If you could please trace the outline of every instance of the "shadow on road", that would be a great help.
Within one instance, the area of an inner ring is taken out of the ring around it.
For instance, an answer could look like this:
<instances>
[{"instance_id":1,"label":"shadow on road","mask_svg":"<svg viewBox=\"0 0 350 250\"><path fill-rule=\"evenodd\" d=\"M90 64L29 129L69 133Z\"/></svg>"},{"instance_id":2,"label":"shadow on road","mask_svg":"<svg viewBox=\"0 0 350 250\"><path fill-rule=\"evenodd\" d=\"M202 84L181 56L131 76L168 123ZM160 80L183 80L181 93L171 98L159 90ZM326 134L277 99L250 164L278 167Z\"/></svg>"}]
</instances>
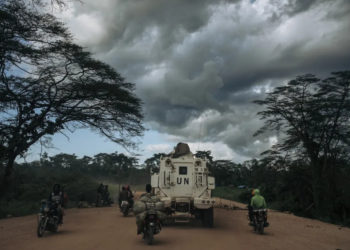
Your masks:
<instances>
[{"instance_id":1,"label":"shadow on road","mask_svg":"<svg viewBox=\"0 0 350 250\"><path fill-rule=\"evenodd\" d=\"M58 230L58 232L53 232L45 231L45 232L42 238L46 238L61 237L63 235L73 234L75 232L71 230L61 229L63 230Z\"/></svg>"},{"instance_id":2,"label":"shadow on road","mask_svg":"<svg viewBox=\"0 0 350 250\"><path fill-rule=\"evenodd\" d=\"M174 245L175 240L174 242L171 238L168 238L168 237L164 239L164 238L155 237L153 242L151 246L150 244L150 247L155 246L159 246L164 247L172 245ZM137 238L137 245L142 246L149 246L146 241L142 239L142 236L141 236Z\"/></svg>"}]
</instances>

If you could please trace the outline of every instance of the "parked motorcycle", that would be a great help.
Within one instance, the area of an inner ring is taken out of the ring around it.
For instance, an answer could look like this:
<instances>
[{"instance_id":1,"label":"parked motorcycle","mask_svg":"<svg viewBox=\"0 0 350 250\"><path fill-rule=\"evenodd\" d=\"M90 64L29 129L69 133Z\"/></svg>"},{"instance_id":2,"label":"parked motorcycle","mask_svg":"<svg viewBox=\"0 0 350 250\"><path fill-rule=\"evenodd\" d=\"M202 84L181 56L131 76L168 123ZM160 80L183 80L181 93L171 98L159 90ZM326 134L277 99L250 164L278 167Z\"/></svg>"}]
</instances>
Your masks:
<instances>
[{"instance_id":1,"label":"parked motorcycle","mask_svg":"<svg viewBox=\"0 0 350 250\"><path fill-rule=\"evenodd\" d=\"M57 204L49 204L46 200L42 200L41 203L40 214L39 212L38 218L37 237L42 237L45 231L57 232L58 230L59 221L59 217L57 212L58 206Z\"/></svg>"},{"instance_id":2,"label":"parked motorcycle","mask_svg":"<svg viewBox=\"0 0 350 250\"><path fill-rule=\"evenodd\" d=\"M147 214L144 220L143 226L144 224L143 233L143 239L146 240L149 245L153 244L154 236L154 235L159 233L161 230L161 222L158 217L157 214L155 207L155 203L146 203L147 210Z\"/></svg>"},{"instance_id":3,"label":"parked motorcycle","mask_svg":"<svg viewBox=\"0 0 350 250\"><path fill-rule=\"evenodd\" d=\"M127 216L129 212L130 206L129 202L127 200L123 200L121 203L120 208L121 212L122 212L124 217L126 217Z\"/></svg>"},{"instance_id":4,"label":"parked motorcycle","mask_svg":"<svg viewBox=\"0 0 350 250\"><path fill-rule=\"evenodd\" d=\"M253 221L254 231L259 233L262 234L264 233L264 227L268 226L267 225L266 223L267 211L266 209L255 209L257 210L253 210Z\"/></svg>"}]
</instances>

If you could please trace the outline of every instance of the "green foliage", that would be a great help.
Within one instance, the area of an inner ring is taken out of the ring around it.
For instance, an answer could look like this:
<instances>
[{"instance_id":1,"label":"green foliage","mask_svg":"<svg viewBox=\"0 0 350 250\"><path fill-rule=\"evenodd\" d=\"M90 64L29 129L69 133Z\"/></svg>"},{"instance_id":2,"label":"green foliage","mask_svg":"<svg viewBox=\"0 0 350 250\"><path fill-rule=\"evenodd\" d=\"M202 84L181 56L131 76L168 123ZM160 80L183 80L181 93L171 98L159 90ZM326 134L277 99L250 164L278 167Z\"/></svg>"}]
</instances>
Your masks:
<instances>
[{"instance_id":1,"label":"green foliage","mask_svg":"<svg viewBox=\"0 0 350 250\"><path fill-rule=\"evenodd\" d=\"M99 154L93 157L86 157L79 158L74 155L66 154L60 154L50 157L44 154L41 160L28 163L17 164L10 182L5 193L0 200L0 219L8 215L17 216L35 213L39 210L40 200L48 198L54 184L58 183L62 185L69 198L69 202L68 207L75 207L81 199L93 204L96 200L96 193L98 185L102 182L109 185L110 198L115 199L119 192L119 186L118 182L132 185L132 190L144 189L144 185L149 182L149 175L145 169L139 169L135 167L136 161L134 157L129 157L116 152L111 154Z\"/></svg>"},{"instance_id":2,"label":"green foliage","mask_svg":"<svg viewBox=\"0 0 350 250\"><path fill-rule=\"evenodd\" d=\"M4 188L11 174L14 162L17 157L24 154L31 146L44 138L66 129L72 130L80 128L89 128L117 143L127 147L134 147L133 137L142 135L144 129L142 123L141 101L134 93L134 84L128 82L110 66L93 58L91 54L73 42L73 38L62 22L58 21L53 15L44 13L41 0L30 2L22 0L0 1L0 112L5 115L0 115L0 164L5 167L4 181L0 182L0 188ZM56 0L58 4L64 1Z\"/></svg>"},{"instance_id":3,"label":"green foliage","mask_svg":"<svg viewBox=\"0 0 350 250\"><path fill-rule=\"evenodd\" d=\"M198 158L207 159L210 164L213 162L213 155L212 157L211 152L210 150L208 151L196 151L195 157L196 156Z\"/></svg>"},{"instance_id":4,"label":"green foliage","mask_svg":"<svg viewBox=\"0 0 350 250\"><path fill-rule=\"evenodd\" d=\"M11 216L20 216L32 214L39 211L40 206L39 202L14 200L8 201L1 200L0 203L0 218L5 218Z\"/></svg>"},{"instance_id":5,"label":"green foliage","mask_svg":"<svg viewBox=\"0 0 350 250\"><path fill-rule=\"evenodd\" d=\"M41 200L48 198L54 184L57 183L61 184L68 195L70 200L68 206L75 206L79 200L83 198L90 202L94 202L96 198L96 190L97 182L92 178L78 172L67 169L55 168L51 168L40 166L38 166L35 161L33 164L24 164L17 166L12 178L11 183L8 188L8 192L4 195L0 201L1 206L0 213L0 218L8 215L17 216L38 212Z\"/></svg>"},{"instance_id":6,"label":"green foliage","mask_svg":"<svg viewBox=\"0 0 350 250\"><path fill-rule=\"evenodd\" d=\"M145 167L148 172L151 171L153 173L159 172L159 170L160 158L166 156L166 154L164 153L159 153L155 154L151 157L145 160L144 165L145 163Z\"/></svg>"},{"instance_id":7,"label":"green foliage","mask_svg":"<svg viewBox=\"0 0 350 250\"><path fill-rule=\"evenodd\" d=\"M339 194L343 188L338 179L344 165L349 166L350 130L349 124L350 114L350 71L334 72L328 78L321 80L312 75L299 76L284 86L277 87L263 100L254 101L266 109L257 114L265 121L264 126L256 133L258 134L273 130L283 134L278 143L267 152L267 158L281 159L281 155L285 154L291 162L303 161L303 170L298 174L305 174L309 177L305 184L307 198L311 192L312 199L297 198L297 200L289 199L289 204L299 204L303 208L307 200L314 209L312 213L323 217L339 213L339 203L333 201L343 195ZM289 190L293 190L298 186L291 186ZM342 205L344 211L349 208ZM298 212L301 209L295 208Z\"/></svg>"},{"instance_id":8,"label":"green foliage","mask_svg":"<svg viewBox=\"0 0 350 250\"><path fill-rule=\"evenodd\" d=\"M292 160L288 157L282 157L279 155L267 154L264 159L258 160L253 159L240 164L236 164L226 160L213 160L209 166L211 174L215 177L216 183L216 188L212 193L214 196L237 201L247 204L251 198L251 193L252 189L259 188L267 203L268 207L278 210L291 212L297 215L322 219L330 222L346 224L349 225L350 211L350 192L345 192L350 189L350 167L349 162L345 161L337 168L336 184L337 190L328 201L333 207L329 212L327 216L321 216L318 214L313 201L313 186L312 177L313 173L309 162L301 159ZM245 190L236 188L241 185L246 186Z\"/></svg>"},{"instance_id":9,"label":"green foliage","mask_svg":"<svg viewBox=\"0 0 350 250\"><path fill-rule=\"evenodd\" d=\"M245 191L242 189L227 187L216 187L212 192L212 196L221 198L229 200L244 202L240 199L241 194Z\"/></svg>"},{"instance_id":10,"label":"green foliage","mask_svg":"<svg viewBox=\"0 0 350 250\"><path fill-rule=\"evenodd\" d=\"M242 189L238 197L238 201L243 202L241 203L249 204L252 196L252 189Z\"/></svg>"}]
</instances>

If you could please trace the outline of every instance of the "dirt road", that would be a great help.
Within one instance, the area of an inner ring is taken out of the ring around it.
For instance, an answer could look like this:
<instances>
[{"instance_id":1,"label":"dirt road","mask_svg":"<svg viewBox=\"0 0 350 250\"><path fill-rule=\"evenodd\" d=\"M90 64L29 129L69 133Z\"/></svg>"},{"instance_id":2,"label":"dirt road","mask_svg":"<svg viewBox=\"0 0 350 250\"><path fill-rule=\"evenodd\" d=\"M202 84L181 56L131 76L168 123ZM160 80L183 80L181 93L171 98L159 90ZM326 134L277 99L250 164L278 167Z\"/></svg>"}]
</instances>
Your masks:
<instances>
[{"instance_id":1,"label":"dirt road","mask_svg":"<svg viewBox=\"0 0 350 250\"><path fill-rule=\"evenodd\" d=\"M131 216L124 218L115 206L107 208L71 209L66 212L64 225L60 228L58 234L46 233L43 238L36 238L36 216L30 216L0 220L0 250L78 250L155 249L170 249L193 250L200 249L204 250L217 249L267 250L282 249L293 250L312 249L323 250L350 249L350 229L278 212L269 212L269 219L271 226L267 228L265 235L256 235L247 224L246 210L230 210L219 208L215 208L215 227L211 229L202 228L198 225L179 224L163 228L160 234L155 236L154 246L147 246L140 236L136 236L135 218Z\"/></svg>"}]
</instances>

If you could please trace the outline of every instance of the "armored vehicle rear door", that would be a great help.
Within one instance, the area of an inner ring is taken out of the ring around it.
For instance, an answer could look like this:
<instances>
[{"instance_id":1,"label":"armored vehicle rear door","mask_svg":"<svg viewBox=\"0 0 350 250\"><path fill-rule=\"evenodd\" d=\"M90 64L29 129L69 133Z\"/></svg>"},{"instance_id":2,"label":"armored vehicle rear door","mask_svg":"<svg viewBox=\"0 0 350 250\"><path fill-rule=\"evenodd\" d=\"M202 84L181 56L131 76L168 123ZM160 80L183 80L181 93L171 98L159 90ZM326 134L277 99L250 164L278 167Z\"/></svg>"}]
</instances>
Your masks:
<instances>
[{"instance_id":1,"label":"armored vehicle rear door","mask_svg":"<svg viewBox=\"0 0 350 250\"><path fill-rule=\"evenodd\" d=\"M172 176L174 180L174 184L171 189L172 189L174 195L182 197L191 197L193 193L193 183L194 185L193 178L193 165L192 161L191 163L182 162L180 163L176 163L174 164L175 168L175 170L172 174Z\"/></svg>"}]
</instances>

